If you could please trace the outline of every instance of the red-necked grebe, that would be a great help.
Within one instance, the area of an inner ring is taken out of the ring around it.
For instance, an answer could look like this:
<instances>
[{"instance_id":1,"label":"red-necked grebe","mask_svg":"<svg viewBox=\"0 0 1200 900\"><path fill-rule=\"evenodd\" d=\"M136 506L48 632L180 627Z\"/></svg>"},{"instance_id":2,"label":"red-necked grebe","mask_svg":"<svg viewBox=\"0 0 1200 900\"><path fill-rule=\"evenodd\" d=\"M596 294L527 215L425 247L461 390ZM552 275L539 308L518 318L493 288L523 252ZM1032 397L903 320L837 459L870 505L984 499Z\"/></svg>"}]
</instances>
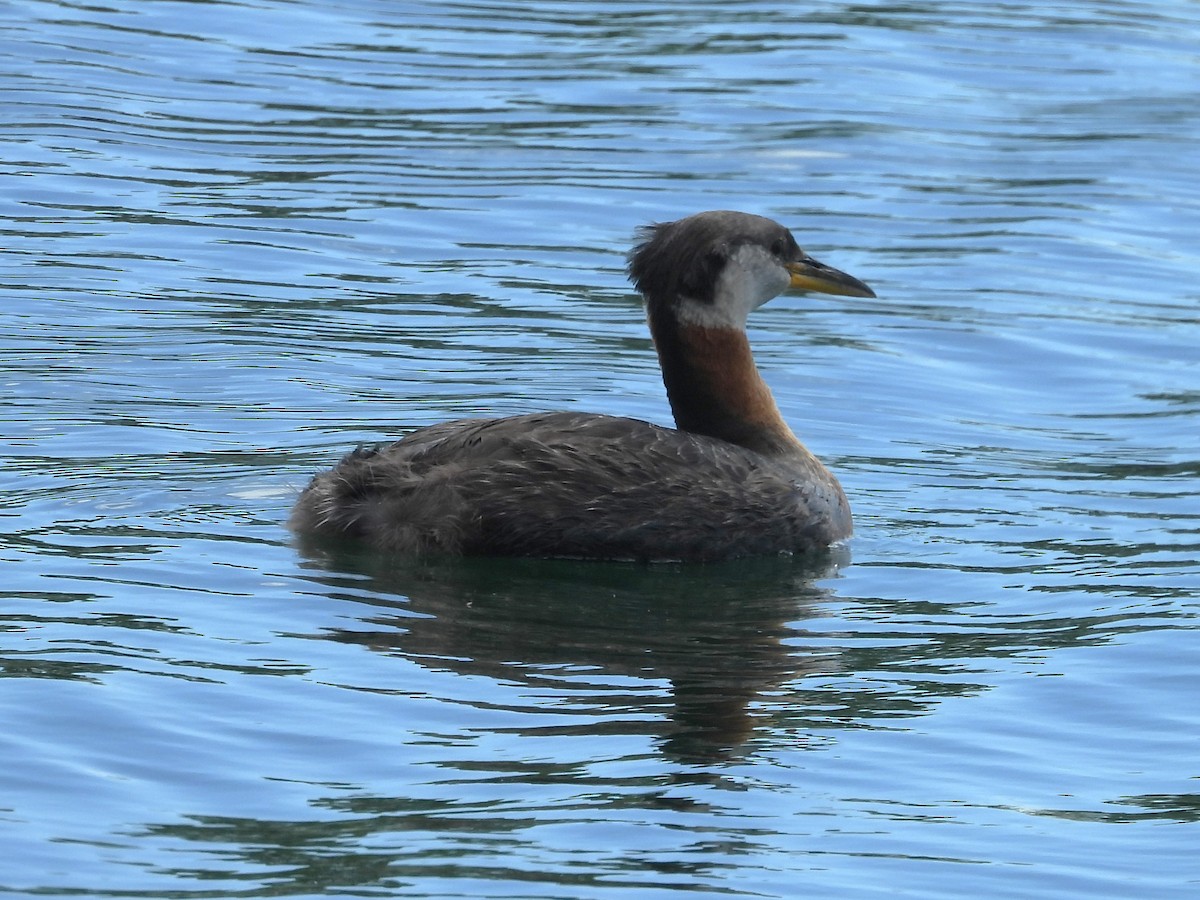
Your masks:
<instances>
[{"instance_id":1,"label":"red-necked grebe","mask_svg":"<svg viewBox=\"0 0 1200 900\"><path fill-rule=\"evenodd\" d=\"M602 413L548 412L493 419L462 419L419 429L394 444L350 452L333 470L317 475L299 497L289 525L309 537L346 537L394 555L432 553L615 559L703 561L779 553L810 553L851 535L851 511L838 481L790 431L754 363L745 330L748 313L790 287L833 294L874 297L867 285L804 254L789 231L768 218L730 211L711 211L642 229L627 262L630 278L645 298L648 320L677 430Z\"/></svg>"}]
</instances>

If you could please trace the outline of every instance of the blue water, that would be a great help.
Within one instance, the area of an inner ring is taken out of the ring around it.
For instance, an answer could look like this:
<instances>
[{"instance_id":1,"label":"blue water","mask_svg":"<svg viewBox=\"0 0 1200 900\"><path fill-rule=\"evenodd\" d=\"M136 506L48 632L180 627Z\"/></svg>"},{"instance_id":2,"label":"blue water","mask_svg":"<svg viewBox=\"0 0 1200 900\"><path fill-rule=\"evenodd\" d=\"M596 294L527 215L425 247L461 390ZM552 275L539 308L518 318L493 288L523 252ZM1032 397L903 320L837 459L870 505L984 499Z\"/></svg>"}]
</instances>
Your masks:
<instances>
[{"instance_id":1,"label":"blue water","mask_svg":"<svg viewBox=\"0 0 1200 900\"><path fill-rule=\"evenodd\" d=\"M19 2L0 7L0 429L0 893L11 896L564 898L629 897L1193 897L1200 888L1200 350L1199 9L1192 3L956 4L613 3L110 2ZM870 282L879 299L784 296L754 315L751 340L786 419L840 476L855 510L858 534L845 553L816 568L778 559L696 567L483 560L405 564L296 545L281 524L299 488L347 448L454 416L581 408L670 422L652 349L622 263L635 226L708 208L739 208L785 221L811 253Z\"/></svg>"}]
</instances>

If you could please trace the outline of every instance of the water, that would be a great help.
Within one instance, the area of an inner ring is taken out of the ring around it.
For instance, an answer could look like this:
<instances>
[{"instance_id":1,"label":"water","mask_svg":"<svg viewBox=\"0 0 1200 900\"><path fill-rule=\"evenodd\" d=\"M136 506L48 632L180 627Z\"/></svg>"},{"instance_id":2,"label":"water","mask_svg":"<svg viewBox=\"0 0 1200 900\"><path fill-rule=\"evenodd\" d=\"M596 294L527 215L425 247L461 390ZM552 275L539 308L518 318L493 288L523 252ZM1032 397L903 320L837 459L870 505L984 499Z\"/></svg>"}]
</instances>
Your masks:
<instances>
[{"instance_id":1,"label":"water","mask_svg":"<svg viewBox=\"0 0 1200 900\"><path fill-rule=\"evenodd\" d=\"M730 896L1193 896L1197 890L1200 520L1197 146L1200 16L1192 3L958 4L608 3L156 2L15 2L0 9L2 426L0 888L7 895L201 898L314 895L527 898ZM479 561L393 565L296 546L280 525L299 487L346 448L453 416L572 407L669 421L652 350L621 265L635 225L726 206L785 220L813 254L870 282L879 300L783 297L755 315L752 340L785 416L843 479L859 528L848 554L814 570L783 559L701 567Z\"/></svg>"}]
</instances>

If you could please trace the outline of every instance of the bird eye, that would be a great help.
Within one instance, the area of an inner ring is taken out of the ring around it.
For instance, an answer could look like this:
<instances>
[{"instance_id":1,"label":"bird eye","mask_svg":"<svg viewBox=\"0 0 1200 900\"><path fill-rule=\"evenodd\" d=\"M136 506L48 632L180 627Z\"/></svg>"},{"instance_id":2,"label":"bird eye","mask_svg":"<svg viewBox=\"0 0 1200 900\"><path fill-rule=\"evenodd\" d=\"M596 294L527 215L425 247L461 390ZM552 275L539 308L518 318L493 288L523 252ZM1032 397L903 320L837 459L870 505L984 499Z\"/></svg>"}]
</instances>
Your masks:
<instances>
[{"instance_id":1,"label":"bird eye","mask_svg":"<svg viewBox=\"0 0 1200 900\"><path fill-rule=\"evenodd\" d=\"M784 255L785 247L785 243L782 238L778 238L774 242L771 247L772 254L778 257L782 257Z\"/></svg>"}]
</instances>

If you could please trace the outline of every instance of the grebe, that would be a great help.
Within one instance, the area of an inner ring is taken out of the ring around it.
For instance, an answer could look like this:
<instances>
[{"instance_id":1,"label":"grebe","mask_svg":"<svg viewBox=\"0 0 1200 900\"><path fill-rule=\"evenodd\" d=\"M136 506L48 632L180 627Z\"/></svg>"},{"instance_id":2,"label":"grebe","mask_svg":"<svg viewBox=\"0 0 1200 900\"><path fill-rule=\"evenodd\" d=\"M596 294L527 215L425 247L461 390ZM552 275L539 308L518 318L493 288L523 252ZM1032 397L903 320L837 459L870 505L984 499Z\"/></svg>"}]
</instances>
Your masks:
<instances>
[{"instance_id":1,"label":"grebe","mask_svg":"<svg viewBox=\"0 0 1200 900\"><path fill-rule=\"evenodd\" d=\"M707 561L779 553L811 553L851 535L851 510L837 479L790 431L754 363L745 330L748 314L789 287L860 297L876 296L865 284L804 254L789 231L768 218L732 211L711 211L639 229L639 242L628 257L628 275L642 295L677 430L627 418L580 412L546 412L502 418L457 420L418 429L392 445L350 452L330 471L315 476L298 500L288 525L310 537L347 537L393 554L435 553L609 559Z\"/></svg>"}]
</instances>

